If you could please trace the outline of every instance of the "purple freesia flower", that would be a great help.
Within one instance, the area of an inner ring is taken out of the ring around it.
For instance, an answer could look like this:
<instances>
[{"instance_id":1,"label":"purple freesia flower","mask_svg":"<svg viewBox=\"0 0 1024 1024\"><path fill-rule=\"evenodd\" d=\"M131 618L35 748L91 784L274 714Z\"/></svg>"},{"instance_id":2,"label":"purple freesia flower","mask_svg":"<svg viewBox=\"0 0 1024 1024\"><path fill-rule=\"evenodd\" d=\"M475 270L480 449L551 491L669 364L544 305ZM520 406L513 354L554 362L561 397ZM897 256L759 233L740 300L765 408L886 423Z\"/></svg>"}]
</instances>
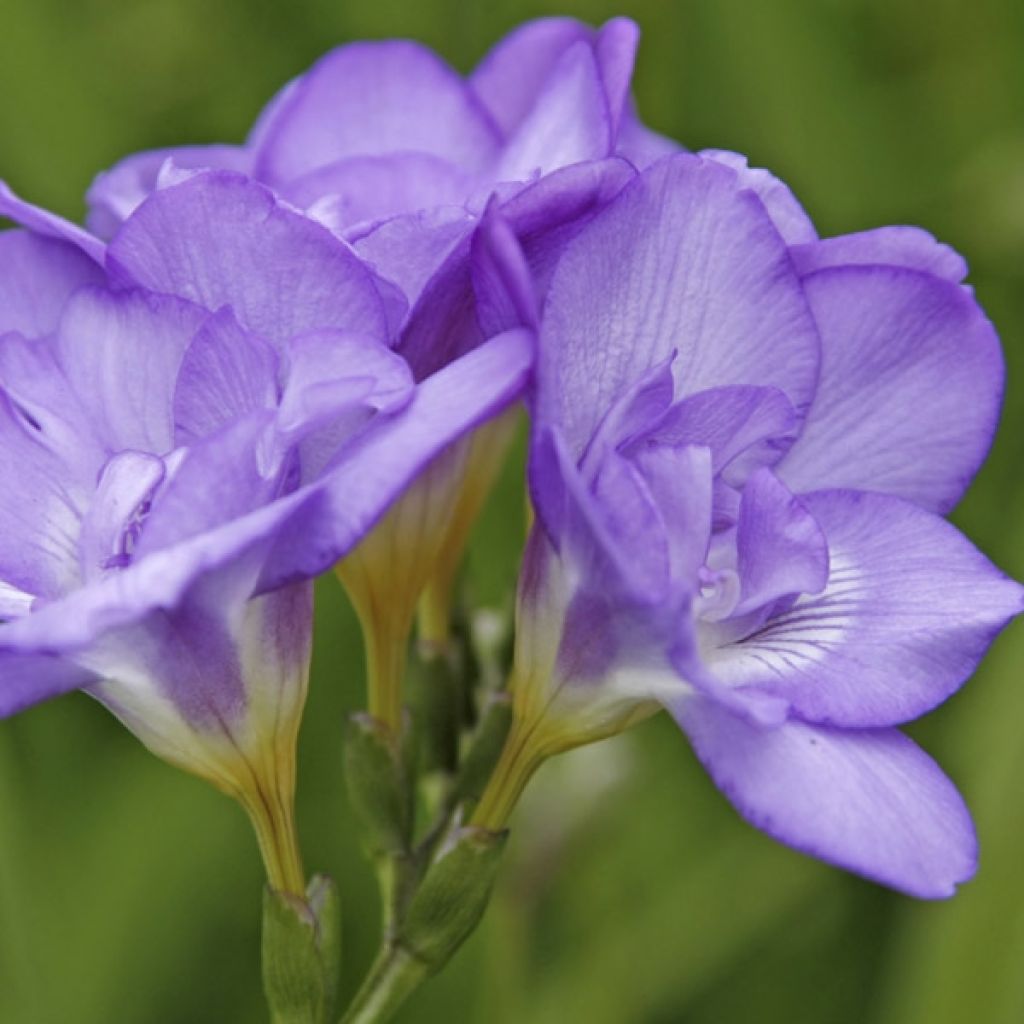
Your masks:
<instances>
[{"instance_id":1,"label":"purple freesia flower","mask_svg":"<svg viewBox=\"0 0 1024 1024\"><path fill-rule=\"evenodd\" d=\"M310 579L354 546L421 469L451 441L519 395L532 359L532 340L526 330L507 331L417 384L407 363L388 346L402 297L328 230L290 209L263 186L234 173L203 172L151 196L134 211L104 250L20 229L0 234L5 275L0 286L0 418L5 487L0 507L0 713L5 715L77 686L102 700L154 751L239 797L256 821L277 799L290 807L295 738L305 692L311 628ZM302 879L286 865L273 883L302 890Z\"/></svg>"},{"instance_id":2,"label":"purple freesia flower","mask_svg":"<svg viewBox=\"0 0 1024 1024\"><path fill-rule=\"evenodd\" d=\"M961 797L933 761L896 728L937 706L965 681L1001 627L1022 609L1022 592L943 518L962 493L990 447L1001 398L1003 366L996 334L961 279L966 269L957 255L917 229L893 228L821 241L785 185L730 153L670 156L646 170L569 244L550 282L539 346L530 486L537 515L520 582L514 690L521 743L535 758L610 733L661 706L670 710L717 784L748 820L783 842L916 896L943 897L975 871L975 834ZM480 820L502 815L487 799Z\"/></svg>"}]
</instances>

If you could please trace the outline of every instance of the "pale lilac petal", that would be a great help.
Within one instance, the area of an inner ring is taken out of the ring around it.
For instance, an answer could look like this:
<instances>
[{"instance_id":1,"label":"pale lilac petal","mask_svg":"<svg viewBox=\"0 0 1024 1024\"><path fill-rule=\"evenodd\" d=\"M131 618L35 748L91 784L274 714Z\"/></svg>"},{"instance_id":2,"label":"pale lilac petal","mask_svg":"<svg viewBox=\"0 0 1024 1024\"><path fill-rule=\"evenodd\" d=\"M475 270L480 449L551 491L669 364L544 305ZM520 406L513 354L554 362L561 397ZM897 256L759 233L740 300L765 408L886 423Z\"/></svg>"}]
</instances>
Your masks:
<instances>
[{"instance_id":1,"label":"pale lilac petal","mask_svg":"<svg viewBox=\"0 0 1024 1024\"><path fill-rule=\"evenodd\" d=\"M805 504L791 494L769 469L760 469L751 476L743 491L737 526L738 571L742 589L735 613L739 615L766 605L782 597L799 594L820 594L829 579L829 551L825 535Z\"/></svg>"},{"instance_id":2,"label":"pale lilac petal","mask_svg":"<svg viewBox=\"0 0 1024 1024\"><path fill-rule=\"evenodd\" d=\"M631 103L627 103L620 119L616 143L616 153L629 161L639 170L643 170L664 157L684 151L684 147L675 141L650 129L641 122Z\"/></svg>"},{"instance_id":3,"label":"pale lilac petal","mask_svg":"<svg viewBox=\"0 0 1024 1024\"><path fill-rule=\"evenodd\" d=\"M447 206L418 213L398 216L370 228L365 235L351 239L354 250L377 271L398 286L411 307L415 307L426 285L453 252L470 234L477 219L462 207Z\"/></svg>"},{"instance_id":4,"label":"pale lilac petal","mask_svg":"<svg viewBox=\"0 0 1024 1024\"><path fill-rule=\"evenodd\" d=\"M157 189L162 170L169 161L178 168L191 170L208 169L222 169L248 173L251 169L252 157L245 147L222 145L208 145L165 148L133 154L96 176L85 196L89 207L87 222L89 230L99 237L109 239L115 234L118 228L151 193Z\"/></svg>"},{"instance_id":5,"label":"pale lilac petal","mask_svg":"<svg viewBox=\"0 0 1024 1024\"><path fill-rule=\"evenodd\" d=\"M281 194L288 201L307 210L310 215L337 233L348 237L348 230L354 226L381 221L401 214L448 205L457 206L462 204L475 187L475 178L456 165L430 153L398 152L381 155L351 157L312 171L282 187Z\"/></svg>"},{"instance_id":6,"label":"pale lilac petal","mask_svg":"<svg viewBox=\"0 0 1024 1024\"><path fill-rule=\"evenodd\" d=\"M961 496L987 453L996 424L1002 392L1003 362L996 333L978 305L965 289L929 274L903 268L862 266L827 269L805 279L804 286L821 333L823 355L820 385L802 434L778 468L781 477L795 491L842 487L876 490L904 497L932 510L947 512Z\"/></svg>"},{"instance_id":7,"label":"pale lilac petal","mask_svg":"<svg viewBox=\"0 0 1024 1024\"><path fill-rule=\"evenodd\" d=\"M396 411L412 398L414 383L406 362L374 338L327 331L297 336L288 345L288 377L278 414L278 428L290 435L301 434L342 416L346 417L357 411Z\"/></svg>"},{"instance_id":8,"label":"pale lilac petal","mask_svg":"<svg viewBox=\"0 0 1024 1024\"><path fill-rule=\"evenodd\" d=\"M471 170L484 168L497 149L497 128L461 78L428 49L408 41L359 42L330 52L302 77L274 117L273 125L266 131L257 159L256 175L278 186L314 169L348 157L410 151L429 153Z\"/></svg>"},{"instance_id":9,"label":"pale lilac petal","mask_svg":"<svg viewBox=\"0 0 1024 1024\"><path fill-rule=\"evenodd\" d=\"M792 246L791 254L798 271L803 277L823 268L850 265L885 265L900 266L927 272L957 283L962 282L968 272L966 262L953 248L939 242L928 232L914 226L890 226Z\"/></svg>"},{"instance_id":10,"label":"pale lilac petal","mask_svg":"<svg viewBox=\"0 0 1024 1024\"><path fill-rule=\"evenodd\" d=\"M755 468L775 465L798 435L800 423L799 418L786 396L777 388L749 386L706 389L690 396L675 405L650 434L651 439L666 444L707 446L711 451L715 473L736 486L741 485Z\"/></svg>"},{"instance_id":11,"label":"pale lilac petal","mask_svg":"<svg viewBox=\"0 0 1024 1024\"><path fill-rule=\"evenodd\" d=\"M115 293L97 289L87 289L76 294L66 308L57 336L58 357L62 370L82 406L96 438L111 453L125 448L163 454L174 448L173 396L183 355L206 316L199 308L174 297L137 291Z\"/></svg>"},{"instance_id":12,"label":"pale lilac petal","mask_svg":"<svg viewBox=\"0 0 1024 1024\"><path fill-rule=\"evenodd\" d=\"M95 681L95 674L61 657L44 653L27 653L0 651L0 718L9 717L41 701L52 698Z\"/></svg>"},{"instance_id":13,"label":"pale lilac petal","mask_svg":"<svg viewBox=\"0 0 1024 1024\"><path fill-rule=\"evenodd\" d=\"M596 32L589 26L568 17L550 17L527 22L502 39L485 57L470 78L470 86L506 137L512 134L532 108L551 70L563 53L577 42L591 43Z\"/></svg>"},{"instance_id":14,"label":"pale lilac petal","mask_svg":"<svg viewBox=\"0 0 1024 1024\"><path fill-rule=\"evenodd\" d=\"M256 411L274 408L278 400L278 356L272 347L258 336L245 331L238 325L229 309L224 309L209 318L193 337L182 358L173 393L174 440L177 446L191 444Z\"/></svg>"},{"instance_id":15,"label":"pale lilac petal","mask_svg":"<svg viewBox=\"0 0 1024 1024\"><path fill-rule=\"evenodd\" d=\"M84 285L99 285L103 279L102 272L96 263L78 248L60 240L21 230L9 230L0 233L0 333L17 332L31 338L50 333L56 328L64 304L75 290Z\"/></svg>"},{"instance_id":16,"label":"pale lilac petal","mask_svg":"<svg viewBox=\"0 0 1024 1024\"><path fill-rule=\"evenodd\" d=\"M819 355L818 334L784 244L755 195L737 188L735 173L713 162L682 154L662 161L637 178L570 243L557 268L548 294L539 350L538 407L541 419L560 423L574 452L580 452L592 436L600 415L635 378L676 352L673 369L680 395L690 395L711 387L757 385L779 388L799 413L807 408L815 389Z\"/></svg>"},{"instance_id":17,"label":"pale lilac petal","mask_svg":"<svg viewBox=\"0 0 1024 1024\"><path fill-rule=\"evenodd\" d=\"M625 17L616 17L605 23L598 32L594 46L604 88L611 125L611 136L616 137L622 117L630 105L630 89L640 32L636 23Z\"/></svg>"},{"instance_id":18,"label":"pale lilac petal","mask_svg":"<svg viewBox=\"0 0 1024 1024\"><path fill-rule=\"evenodd\" d=\"M108 453L93 427L88 414L60 364L58 347L53 337L28 340L15 333L0 337L0 386L13 406L21 415L21 421L32 426L31 436L34 442L56 456L64 464L68 479L87 489L92 487Z\"/></svg>"},{"instance_id":19,"label":"pale lilac petal","mask_svg":"<svg viewBox=\"0 0 1024 1024\"><path fill-rule=\"evenodd\" d=\"M576 163L610 156L613 148L612 121L599 65L592 47L585 43L576 43L565 52L554 67L535 105L506 145L496 172L498 181L521 181Z\"/></svg>"},{"instance_id":20,"label":"pale lilac petal","mask_svg":"<svg viewBox=\"0 0 1024 1024\"><path fill-rule=\"evenodd\" d=\"M184 183L154 193L124 224L109 246L108 265L121 281L185 298L213 312L228 304L242 325L278 345L297 333L324 327L387 336L388 316L382 285L343 241L302 215L278 203L267 188L230 172L203 172Z\"/></svg>"},{"instance_id":21,"label":"pale lilac petal","mask_svg":"<svg viewBox=\"0 0 1024 1024\"><path fill-rule=\"evenodd\" d=\"M135 536L132 531L133 522L140 526L144 508L165 477L165 465L161 458L147 453L127 450L119 453L108 461L98 480L95 494L83 519L79 543L79 550L83 579L87 584L111 568L121 568L130 563Z\"/></svg>"},{"instance_id":22,"label":"pale lilac petal","mask_svg":"<svg viewBox=\"0 0 1024 1024\"><path fill-rule=\"evenodd\" d=\"M350 550L408 485L420 470L450 442L498 412L521 394L532 366L534 342L531 332L519 329L499 335L421 383L410 403L399 414L376 421L312 489L287 530L282 530L263 576L262 590L268 590L291 580L318 575Z\"/></svg>"},{"instance_id":23,"label":"pale lilac petal","mask_svg":"<svg viewBox=\"0 0 1024 1024\"><path fill-rule=\"evenodd\" d=\"M794 721L773 729L760 729L705 699L682 700L671 709L715 782L747 821L777 839L801 851L919 898L943 898L952 895L956 885L969 879L976 871L977 845L971 818L955 787L927 754L896 730L838 731Z\"/></svg>"},{"instance_id":24,"label":"pale lilac petal","mask_svg":"<svg viewBox=\"0 0 1024 1024\"><path fill-rule=\"evenodd\" d=\"M0 490L0 580L24 592L49 599L57 597L79 583L77 548L80 519L87 500L87 493L69 477L64 462L51 448L36 422L28 419L5 395L0 395L0 474L5 484Z\"/></svg>"},{"instance_id":25,"label":"pale lilac petal","mask_svg":"<svg viewBox=\"0 0 1024 1024\"><path fill-rule=\"evenodd\" d=\"M701 151L699 155L729 167L736 172L741 186L755 192L769 214L778 231L790 247L817 242L817 233L810 219L787 185L765 169L749 167L746 156L730 151L710 149Z\"/></svg>"},{"instance_id":26,"label":"pale lilac petal","mask_svg":"<svg viewBox=\"0 0 1024 1024\"><path fill-rule=\"evenodd\" d=\"M104 260L105 247L102 241L81 227L40 207L21 199L4 182L0 180L0 217L5 217L38 234L68 242L75 246L91 259L102 266Z\"/></svg>"},{"instance_id":27,"label":"pale lilac petal","mask_svg":"<svg viewBox=\"0 0 1024 1024\"><path fill-rule=\"evenodd\" d=\"M800 498L828 540L830 565L828 582L821 595L802 598L745 638L707 655L714 673L734 686L750 685L787 699L801 717L815 722L852 727L886 726L910 721L942 702L969 677L996 635L1012 617L1024 610L1024 588L1005 577L948 522L907 502L881 494L829 490Z\"/></svg>"}]
</instances>

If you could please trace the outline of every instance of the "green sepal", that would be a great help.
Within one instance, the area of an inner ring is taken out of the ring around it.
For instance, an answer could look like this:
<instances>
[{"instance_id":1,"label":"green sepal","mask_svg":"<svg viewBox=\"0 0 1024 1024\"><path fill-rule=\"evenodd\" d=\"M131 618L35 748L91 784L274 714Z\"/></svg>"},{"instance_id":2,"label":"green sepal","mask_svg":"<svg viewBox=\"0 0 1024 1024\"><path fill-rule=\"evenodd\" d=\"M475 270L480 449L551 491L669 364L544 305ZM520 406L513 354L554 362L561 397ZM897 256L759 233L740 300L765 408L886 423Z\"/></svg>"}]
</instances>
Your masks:
<instances>
[{"instance_id":1,"label":"green sepal","mask_svg":"<svg viewBox=\"0 0 1024 1024\"><path fill-rule=\"evenodd\" d=\"M495 832L474 826L464 826L452 832L429 867L409 906L399 930L398 942L432 973L443 967L479 923L490 899L502 851L507 838L507 831Z\"/></svg>"},{"instance_id":2,"label":"green sepal","mask_svg":"<svg viewBox=\"0 0 1024 1024\"><path fill-rule=\"evenodd\" d=\"M318 875L311 881L305 901L292 894L265 887L263 905L262 963L263 982L273 1024L327 1024L332 1013L338 978L340 954L340 904L335 883L326 876Z\"/></svg>"},{"instance_id":3,"label":"green sepal","mask_svg":"<svg viewBox=\"0 0 1024 1024\"><path fill-rule=\"evenodd\" d=\"M401 854L409 849L413 818L413 805L406 751L402 750L401 742L383 723L368 714L360 712L350 716L346 730L345 751L346 781L350 801L362 831L362 837L370 853L375 856Z\"/></svg>"}]
</instances>

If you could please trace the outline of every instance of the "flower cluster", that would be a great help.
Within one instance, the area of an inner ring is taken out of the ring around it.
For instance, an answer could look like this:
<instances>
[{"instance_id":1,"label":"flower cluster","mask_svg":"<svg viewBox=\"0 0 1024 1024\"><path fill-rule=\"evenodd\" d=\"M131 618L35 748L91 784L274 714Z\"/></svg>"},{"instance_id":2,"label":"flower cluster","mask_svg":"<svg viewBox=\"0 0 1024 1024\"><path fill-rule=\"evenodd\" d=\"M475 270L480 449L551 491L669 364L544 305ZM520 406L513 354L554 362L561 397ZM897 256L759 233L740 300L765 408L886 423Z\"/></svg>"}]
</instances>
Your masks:
<instances>
[{"instance_id":1,"label":"flower cluster","mask_svg":"<svg viewBox=\"0 0 1024 1024\"><path fill-rule=\"evenodd\" d=\"M447 644L452 590L468 533L516 431L520 398L530 415L529 493L535 515L519 579L509 738L471 821L499 830L532 772L550 754L610 735L662 708L674 717L718 785L754 825L801 849L918 896L943 897L975 870L970 818L952 783L897 727L938 705L967 679L996 634L1022 607L1022 593L944 519L980 465L995 432L1004 375L997 337L966 285L963 259L922 230L899 226L823 240L784 183L728 151L689 153L640 124L629 91L638 30L622 18L595 30L565 18L528 23L499 45L467 80L413 42L357 43L332 51L270 102L244 145L176 148L132 156L95 179L86 230L0 189L0 212L22 226L0 234L0 710L4 715L77 687L102 701L155 752L238 797L255 823L273 887L301 896L306 888L291 817L295 751L311 648L311 579L336 567L364 624L370 671L369 709L391 742L402 732L404 662L418 606L425 640Z\"/></svg>"}]
</instances>

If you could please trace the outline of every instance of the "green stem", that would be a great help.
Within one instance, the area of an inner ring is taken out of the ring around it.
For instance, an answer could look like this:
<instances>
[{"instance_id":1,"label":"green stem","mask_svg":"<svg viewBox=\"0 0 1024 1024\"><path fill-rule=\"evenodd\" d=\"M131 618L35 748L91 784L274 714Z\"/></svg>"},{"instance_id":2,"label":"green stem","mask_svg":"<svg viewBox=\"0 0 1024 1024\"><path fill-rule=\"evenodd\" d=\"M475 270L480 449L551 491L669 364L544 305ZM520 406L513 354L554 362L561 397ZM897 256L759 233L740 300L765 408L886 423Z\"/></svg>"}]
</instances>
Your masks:
<instances>
[{"instance_id":1,"label":"green stem","mask_svg":"<svg viewBox=\"0 0 1024 1024\"><path fill-rule=\"evenodd\" d=\"M384 948L342 1019L341 1024L381 1024L390 1019L397 1010L425 979L428 973L426 965L399 946L389 945Z\"/></svg>"}]
</instances>

